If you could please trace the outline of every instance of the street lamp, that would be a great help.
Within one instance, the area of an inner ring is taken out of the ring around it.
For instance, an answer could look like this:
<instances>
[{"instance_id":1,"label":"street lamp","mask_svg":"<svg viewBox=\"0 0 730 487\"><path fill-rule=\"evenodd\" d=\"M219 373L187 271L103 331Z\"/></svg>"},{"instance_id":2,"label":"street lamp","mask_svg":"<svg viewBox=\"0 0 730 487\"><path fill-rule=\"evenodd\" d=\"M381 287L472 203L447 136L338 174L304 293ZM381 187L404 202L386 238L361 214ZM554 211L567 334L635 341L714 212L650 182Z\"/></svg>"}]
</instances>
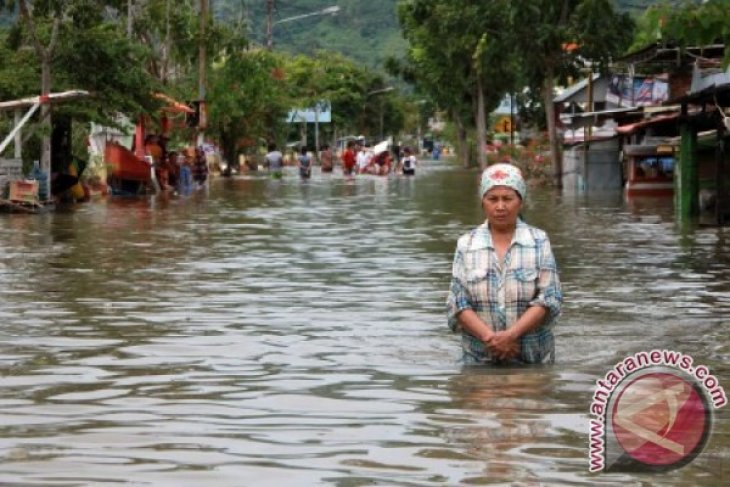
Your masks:
<instances>
[{"instance_id":1,"label":"street lamp","mask_svg":"<svg viewBox=\"0 0 730 487\"><path fill-rule=\"evenodd\" d=\"M380 140L383 140L384 136L384 101L381 96L380 103ZM366 93L366 96L376 95L392 91L395 89L393 86L388 86L383 88L371 91Z\"/></svg>"},{"instance_id":2,"label":"street lamp","mask_svg":"<svg viewBox=\"0 0 730 487\"><path fill-rule=\"evenodd\" d=\"M393 91L395 88L393 86L390 86L372 91L366 93L366 96L388 92Z\"/></svg>"},{"instance_id":3,"label":"street lamp","mask_svg":"<svg viewBox=\"0 0 730 487\"><path fill-rule=\"evenodd\" d=\"M417 110L417 131L416 129L417 135L416 148L418 151L419 156L421 152L422 135L421 126L421 111L423 107L429 101L425 99L420 99L415 102Z\"/></svg>"},{"instance_id":4,"label":"street lamp","mask_svg":"<svg viewBox=\"0 0 730 487\"><path fill-rule=\"evenodd\" d=\"M273 0L268 0L268 7L269 5L268 14L267 37L267 47L270 51L273 47L273 26L279 24L298 20L313 16L333 14L334 15L340 11L340 7L336 5L327 7L320 10L304 14L294 16L274 21L273 20Z\"/></svg>"}]
</instances>

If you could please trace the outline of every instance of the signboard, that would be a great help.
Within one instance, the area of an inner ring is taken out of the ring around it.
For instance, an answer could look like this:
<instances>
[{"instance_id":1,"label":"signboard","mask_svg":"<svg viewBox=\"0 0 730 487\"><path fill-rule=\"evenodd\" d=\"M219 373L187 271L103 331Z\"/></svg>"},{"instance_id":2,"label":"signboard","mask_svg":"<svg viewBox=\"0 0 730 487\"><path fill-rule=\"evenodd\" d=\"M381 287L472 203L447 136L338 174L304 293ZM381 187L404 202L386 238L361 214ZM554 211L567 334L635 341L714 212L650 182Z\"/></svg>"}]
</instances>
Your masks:
<instances>
[{"instance_id":1,"label":"signboard","mask_svg":"<svg viewBox=\"0 0 730 487\"><path fill-rule=\"evenodd\" d=\"M494 124L494 132L499 133L508 133L512 132L512 121L510 116L502 116L498 117Z\"/></svg>"},{"instance_id":2,"label":"signboard","mask_svg":"<svg viewBox=\"0 0 730 487\"><path fill-rule=\"evenodd\" d=\"M287 123L331 123L331 104L327 101L323 101L316 104L314 107L302 109L291 109L287 117Z\"/></svg>"},{"instance_id":3,"label":"signboard","mask_svg":"<svg viewBox=\"0 0 730 487\"><path fill-rule=\"evenodd\" d=\"M666 81L652 77L636 77L632 78L624 75L614 75L611 79L606 97L606 101L622 107L631 107L660 105L668 99L668 84Z\"/></svg>"},{"instance_id":4,"label":"signboard","mask_svg":"<svg viewBox=\"0 0 730 487\"><path fill-rule=\"evenodd\" d=\"M492 112L493 114L502 115L510 115L513 113L517 113L518 111L517 106L513 107L512 101L512 97L508 94L503 97L497 109Z\"/></svg>"},{"instance_id":5,"label":"signboard","mask_svg":"<svg viewBox=\"0 0 730 487\"><path fill-rule=\"evenodd\" d=\"M19 180L23 179L23 163L22 159L4 159L0 158L0 198L4 198L8 191L10 183Z\"/></svg>"}]
</instances>

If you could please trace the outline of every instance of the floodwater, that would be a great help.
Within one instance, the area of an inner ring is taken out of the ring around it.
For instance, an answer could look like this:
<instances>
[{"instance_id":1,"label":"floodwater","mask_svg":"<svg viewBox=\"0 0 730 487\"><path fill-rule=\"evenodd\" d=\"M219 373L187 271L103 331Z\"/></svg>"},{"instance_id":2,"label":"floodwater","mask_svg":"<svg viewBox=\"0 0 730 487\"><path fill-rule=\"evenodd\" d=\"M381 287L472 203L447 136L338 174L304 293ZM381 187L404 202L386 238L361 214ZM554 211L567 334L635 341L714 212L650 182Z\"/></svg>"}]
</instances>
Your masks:
<instances>
[{"instance_id":1,"label":"floodwater","mask_svg":"<svg viewBox=\"0 0 730 487\"><path fill-rule=\"evenodd\" d=\"M344 177L316 173L311 181L300 181L292 171L279 181L263 176L213 180L208 191L185 197L113 199L44 215L0 215L0 485L294 486L591 485L721 485L730 477L728 406L715 412L713 431L704 452L682 470L666 473L588 473L589 409L596 380L627 355L650 349L678 349L708 367L726 388L730 388L730 244L729 229L677 225L666 200L624 201L619 193L585 198L534 190L524 217L549 232L561 271L566 303L557 334L557 362L553 367L525 369L466 368L460 365L459 339L445 327L444 306L456 237L481 222L476 173L433 162L424 164L415 178Z\"/></svg>"}]
</instances>

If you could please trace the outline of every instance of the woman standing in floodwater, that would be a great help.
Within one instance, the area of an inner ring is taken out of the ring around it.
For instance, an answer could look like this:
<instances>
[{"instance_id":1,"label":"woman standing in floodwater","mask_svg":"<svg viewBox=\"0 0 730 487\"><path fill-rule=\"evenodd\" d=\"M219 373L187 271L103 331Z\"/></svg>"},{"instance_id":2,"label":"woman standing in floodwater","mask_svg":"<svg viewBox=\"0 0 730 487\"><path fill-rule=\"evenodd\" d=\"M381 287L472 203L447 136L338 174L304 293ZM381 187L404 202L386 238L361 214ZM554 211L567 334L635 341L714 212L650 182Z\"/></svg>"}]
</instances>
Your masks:
<instances>
[{"instance_id":1,"label":"woman standing in floodwater","mask_svg":"<svg viewBox=\"0 0 730 487\"><path fill-rule=\"evenodd\" d=\"M468 364L502 363L507 364L538 363L553 363L555 353L552 329L560 312L562 296L556 264L546 232L525 223L520 216L526 194L526 185L519 168L510 164L494 164L483 171L480 190L486 222L459 238L453 264L451 284L447 301L449 327L454 331L461 331L464 362Z\"/></svg>"}]
</instances>

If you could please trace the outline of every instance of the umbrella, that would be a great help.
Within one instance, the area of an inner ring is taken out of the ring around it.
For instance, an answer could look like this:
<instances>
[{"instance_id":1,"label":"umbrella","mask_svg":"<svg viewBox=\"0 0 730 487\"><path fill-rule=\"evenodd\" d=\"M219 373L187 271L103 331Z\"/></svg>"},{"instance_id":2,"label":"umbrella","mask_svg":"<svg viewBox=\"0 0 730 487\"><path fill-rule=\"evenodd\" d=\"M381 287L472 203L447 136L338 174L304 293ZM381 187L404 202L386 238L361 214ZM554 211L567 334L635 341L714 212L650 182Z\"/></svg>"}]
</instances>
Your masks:
<instances>
[{"instance_id":1,"label":"umbrella","mask_svg":"<svg viewBox=\"0 0 730 487\"><path fill-rule=\"evenodd\" d=\"M386 140L379 143L373 147L373 154L375 155L388 151L390 143Z\"/></svg>"}]
</instances>

